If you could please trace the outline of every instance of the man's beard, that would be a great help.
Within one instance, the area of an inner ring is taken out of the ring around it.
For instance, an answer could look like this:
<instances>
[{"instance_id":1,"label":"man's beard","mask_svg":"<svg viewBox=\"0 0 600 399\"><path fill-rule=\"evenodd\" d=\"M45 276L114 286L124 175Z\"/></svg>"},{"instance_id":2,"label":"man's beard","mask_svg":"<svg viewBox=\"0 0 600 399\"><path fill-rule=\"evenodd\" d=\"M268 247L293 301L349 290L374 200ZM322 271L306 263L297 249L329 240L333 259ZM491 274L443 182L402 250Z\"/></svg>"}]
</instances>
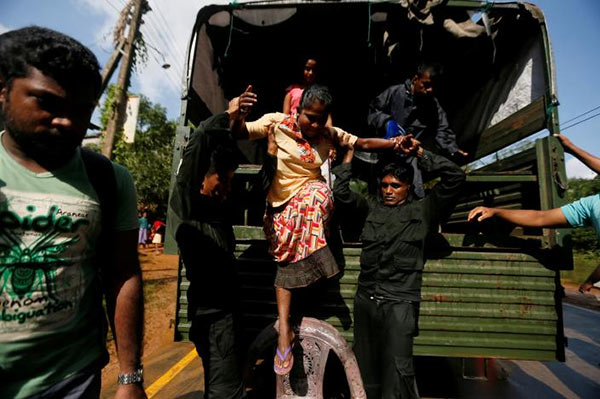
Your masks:
<instances>
[{"instance_id":1,"label":"man's beard","mask_svg":"<svg viewBox=\"0 0 600 399\"><path fill-rule=\"evenodd\" d=\"M1 111L1 119L4 124L4 129L18 145L20 150L30 158L41 163L49 162L53 164L68 161L74 153L76 148L81 144L81 140L65 139L63 135L57 134L51 130L47 130L39 133L28 133L19 127L18 125L10 115L8 102Z\"/></svg>"}]
</instances>

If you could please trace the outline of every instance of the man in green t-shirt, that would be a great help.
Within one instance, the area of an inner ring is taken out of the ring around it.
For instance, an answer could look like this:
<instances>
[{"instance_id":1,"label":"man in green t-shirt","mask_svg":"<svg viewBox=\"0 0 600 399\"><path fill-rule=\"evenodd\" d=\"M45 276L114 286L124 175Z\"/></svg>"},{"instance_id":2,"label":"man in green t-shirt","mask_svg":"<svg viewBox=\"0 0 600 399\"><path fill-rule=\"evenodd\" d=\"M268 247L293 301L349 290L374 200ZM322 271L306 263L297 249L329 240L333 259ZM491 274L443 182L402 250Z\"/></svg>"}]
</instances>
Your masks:
<instances>
[{"instance_id":1,"label":"man in green t-shirt","mask_svg":"<svg viewBox=\"0 0 600 399\"><path fill-rule=\"evenodd\" d=\"M80 146L99 96L101 83L98 63L91 51L73 39L55 31L38 27L29 27L0 34L0 116L5 128L0 137L0 398L98 398L100 393L100 371L109 358L106 349L106 319L102 305L103 293L117 345L121 373L116 398L140 399L146 397L142 386L140 357L143 316L143 302L139 262L137 256L137 221L135 191L131 176L124 168L82 150ZM114 173L114 185L106 190L99 190L98 180L113 180L110 172ZM90 167L90 157L108 168L107 173L100 175L97 167Z\"/></svg>"}]
</instances>

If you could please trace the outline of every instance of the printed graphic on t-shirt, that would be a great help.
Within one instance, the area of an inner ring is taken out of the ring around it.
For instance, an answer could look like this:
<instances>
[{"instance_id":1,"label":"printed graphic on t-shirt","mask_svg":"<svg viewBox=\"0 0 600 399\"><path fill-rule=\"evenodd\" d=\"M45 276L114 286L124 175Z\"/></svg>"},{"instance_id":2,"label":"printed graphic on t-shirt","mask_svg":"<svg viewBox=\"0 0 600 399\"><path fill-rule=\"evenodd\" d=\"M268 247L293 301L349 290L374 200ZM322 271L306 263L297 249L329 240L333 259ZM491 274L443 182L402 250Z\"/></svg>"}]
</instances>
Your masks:
<instances>
[{"instance_id":1,"label":"printed graphic on t-shirt","mask_svg":"<svg viewBox=\"0 0 600 399\"><path fill-rule=\"evenodd\" d=\"M0 334L5 339L15 339L34 333L55 330L66 325L76 317L83 294L90 283L91 274L87 260L91 257L90 242L94 242L98 233L99 207L95 202L70 197L53 195L51 204L43 195L2 190L7 199L0 204Z\"/></svg>"}]
</instances>

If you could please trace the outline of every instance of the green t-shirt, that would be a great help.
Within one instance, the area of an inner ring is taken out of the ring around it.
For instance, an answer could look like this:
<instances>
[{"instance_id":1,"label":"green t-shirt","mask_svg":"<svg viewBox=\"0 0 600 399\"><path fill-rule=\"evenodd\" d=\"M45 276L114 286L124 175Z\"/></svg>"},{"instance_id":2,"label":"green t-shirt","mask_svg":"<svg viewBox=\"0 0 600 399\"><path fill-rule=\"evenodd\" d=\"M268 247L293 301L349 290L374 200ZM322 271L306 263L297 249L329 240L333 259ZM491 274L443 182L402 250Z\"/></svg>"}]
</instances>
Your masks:
<instances>
[{"instance_id":1,"label":"green t-shirt","mask_svg":"<svg viewBox=\"0 0 600 399\"><path fill-rule=\"evenodd\" d=\"M87 177L79 150L66 165L52 172L34 173L17 163L6 151L0 141L0 351L1 397L22 398L42 391L89 366L102 367L106 361L104 317L102 312L97 269L93 264L96 243L101 229L101 211L98 198ZM117 184L118 206L114 226L116 232L138 229L135 191L132 178L128 171L119 165L113 164Z\"/></svg>"}]
</instances>

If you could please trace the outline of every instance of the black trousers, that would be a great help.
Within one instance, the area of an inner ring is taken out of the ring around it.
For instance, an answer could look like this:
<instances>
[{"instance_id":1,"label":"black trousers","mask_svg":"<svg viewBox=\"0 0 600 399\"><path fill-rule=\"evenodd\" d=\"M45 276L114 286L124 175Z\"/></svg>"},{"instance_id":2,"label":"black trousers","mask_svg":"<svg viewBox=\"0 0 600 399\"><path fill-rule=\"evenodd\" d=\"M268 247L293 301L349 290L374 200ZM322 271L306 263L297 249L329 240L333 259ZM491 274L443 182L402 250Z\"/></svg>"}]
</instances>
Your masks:
<instances>
[{"instance_id":1,"label":"black trousers","mask_svg":"<svg viewBox=\"0 0 600 399\"><path fill-rule=\"evenodd\" d=\"M415 377L413 362L413 339L418 333L418 322L419 302L403 302L372 298L365 294L358 292L355 298L354 307L354 350L361 373L368 399L407 399L419 398Z\"/></svg>"},{"instance_id":2,"label":"black trousers","mask_svg":"<svg viewBox=\"0 0 600 399\"><path fill-rule=\"evenodd\" d=\"M204 399L236 399L245 397L245 391L242 380L240 368L241 364L234 320L234 315L230 312L220 312L204 315L196 315L192 321L189 337L196 347L198 353L202 360L204 371L205 390Z\"/></svg>"}]
</instances>

